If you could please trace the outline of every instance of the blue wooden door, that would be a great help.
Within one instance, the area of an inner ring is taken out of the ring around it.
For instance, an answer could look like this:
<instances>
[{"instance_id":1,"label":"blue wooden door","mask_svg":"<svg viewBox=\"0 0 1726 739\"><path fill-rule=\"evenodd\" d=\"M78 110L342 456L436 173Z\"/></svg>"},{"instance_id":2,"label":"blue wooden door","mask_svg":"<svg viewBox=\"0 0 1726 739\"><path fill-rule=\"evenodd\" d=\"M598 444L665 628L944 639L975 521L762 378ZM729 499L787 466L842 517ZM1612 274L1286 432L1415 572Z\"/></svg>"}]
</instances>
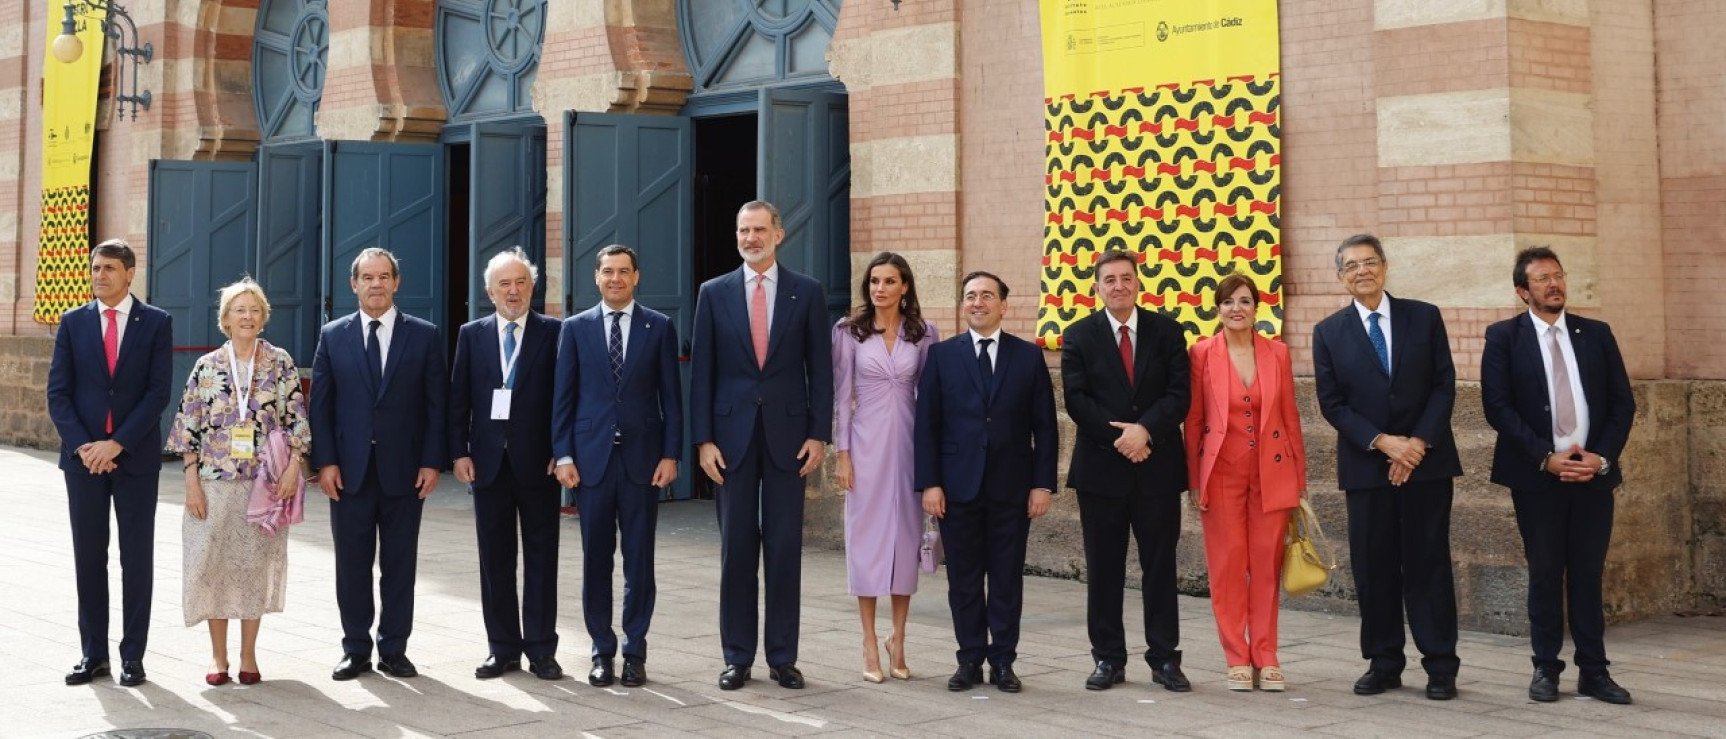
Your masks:
<instances>
[{"instance_id":1,"label":"blue wooden door","mask_svg":"<svg viewBox=\"0 0 1726 739\"><path fill-rule=\"evenodd\" d=\"M680 357L687 359L695 297L693 281L693 139L690 119L677 117L570 112L565 116L565 255L566 315L586 310L600 301L593 277L593 257L600 248L617 242L631 247L638 253L641 278L635 299L669 316L677 327ZM671 497L689 498L692 473L688 444ZM688 367L684 362L682 391L687 399Z\"/></svg>"},{"instance_id":2,"label":"blue wooden door","mask_svg":"<svg viewBox=\"0 0 1726 739\"><path fill-rule=\"evenodd\" d=\"M288 350L300 367L310 368L321 316L319 268L322 210L322 145L316 141L293 144L265 145L258 150L258 222L256 278L271 300L271 316L263 336L274 345Z\"/></svg>"},{"instance_id":3,"label":"blue wooden door","mask_svg":"<svg viewBox=\"0 0 1726 739\"><path fill-rule=\"evenodd\" d=\"M361 250L376 245L394 253L401 265L400 286L395 301L400 310L432 322L448 332L446 302L445 180L443 146L351 141L328 141L324 142L323 171L322 285L326 299L324 320L357 310L357 302L349 283L352 261Z\"/></svg>"},{"instance_id":4,"label":"blue wooden door","mask_svg":"<svg viewBox=\"0 0 1726 739\"><path fill-rule=\"evenodd\" d=\"M149 173L148 302L169 312L173 317L174 378L186 378L198 357L225 342L216 318L216 291L253 270L255 247L256 166L250 162L152 160ZM178 391L172 397L162 422L165 430L178 406Z\"/></svg>"},{"instance_id":5,"label":"blue wooden door","mask_svg":"<svg viewBox=\"0 0 1726 739\"><path fill-rule=\"evenodd\" d=\"M833 321L847 312L850 303L849 202L850 169L846 96L837 93L765 88L760 91L758 166L758 193L780 209L786 236L779 249L779 261L792 269L818 279L827 289L828 310Z\"/></svg>"},{"instance_id":6,"label":"blue wooden door","mask_svg":"<svg viewBox=\"0 0 1726 739\"><path fill-rule=\"evenodd\" d=\"M542 271L533 297L533 309L543 311L545 296L546 171L546 126L539 120L528 122L481 122L474 124L470 148L470 259L469 314L464 320L473 320L496 310L486 294L483 274L486 264L495 254L518 245Z\"/></svg>"}]
</instances>

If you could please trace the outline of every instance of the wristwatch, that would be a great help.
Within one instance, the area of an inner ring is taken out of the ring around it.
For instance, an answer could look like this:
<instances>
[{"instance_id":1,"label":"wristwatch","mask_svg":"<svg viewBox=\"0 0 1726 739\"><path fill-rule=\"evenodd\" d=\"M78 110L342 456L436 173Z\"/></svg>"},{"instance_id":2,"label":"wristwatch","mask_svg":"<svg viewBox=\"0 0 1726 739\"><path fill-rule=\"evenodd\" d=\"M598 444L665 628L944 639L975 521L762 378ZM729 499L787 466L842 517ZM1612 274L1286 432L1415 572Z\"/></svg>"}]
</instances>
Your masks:
<instances>
[{"instance_id":1,"label":"wristwatch","mask_svg":"<svg viewBox=\"0 0 1726 739\"><path fill-rule=\"evenodd\" d=\"M1608 474L1610 471L1612 466L1608 458L1602 457L1600 466L1597 474L1602 475Z\"/></svg>"}]
</instances>

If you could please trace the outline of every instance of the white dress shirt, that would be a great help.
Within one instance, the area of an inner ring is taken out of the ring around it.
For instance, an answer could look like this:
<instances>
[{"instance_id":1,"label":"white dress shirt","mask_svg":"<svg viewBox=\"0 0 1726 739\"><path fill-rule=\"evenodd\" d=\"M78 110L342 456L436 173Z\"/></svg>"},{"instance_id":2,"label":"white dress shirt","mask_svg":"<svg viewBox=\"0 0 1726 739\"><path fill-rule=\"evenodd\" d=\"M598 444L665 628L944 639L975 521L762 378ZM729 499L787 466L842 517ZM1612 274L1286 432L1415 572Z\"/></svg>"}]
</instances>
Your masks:
<instances>
[{"instance_id":1,"label":"white dress shirt","mask_svg":"<svg viewBox=\"0 0 1726 739\"><path fill-rule=\"evenodd\" d=\"M105 339L108 328L106 311L111 308L116 310L115 325L117 334L115 343L117 350L122 344L124 336L135 302L134 297L129 294L115 306L108 306L99 300L95 301L100 321L100 329Z\"/></svg>"},{"instance_id":2,"label":"white dress shirt","mask_svg":"<svg viewBox=\"0 0 1726 739\"><path fill-rule=\"evenodd\" d=\"M1135 353L1139 344L1137 333L1137 309L1130 311L1129 318L1124 323L1116 320L1111 312L1105 310L1104 312L1111 326L1111 335L1118 347L1120 329L1124 324L1127 328Z\"/></svg>"},{"instance_id":3,"label":"white dress shirt","mask_svg":"<svg viewBox=\"0 0 1726 739\"><path fill-rule=\"evenodd\" d=\"M1553 421L1554 452L1568 452L1573 445L1586 449L1589 430L1589 407L1580 382L1580 375L1575 352L1566 320L1567 313L1561 312L1555 323L1549 325L1531 310L1528 315L1534 329L1541 353L1548 394L1548 409ZM1563 353L1576 414L1576 425L1569 435L1560 436L1556 431L1557 411L1556 386L1552 378L1551 336L1553 331L1557 332Z\"/></svg>"},{"instance_id":4,"label":"white dress shirt","mask_svg":"<svg viewBox=\"0 0 1726 739\"><path fill-rule=\"evenodd\" d=\"M777 286L779 278L779 270L777 261L764 272L758 272L748 265L744 265L745 282L744 287L744 296L746 316L751 316L754 292L756 288L757 275L765 275L765 281L764 285L767 310L767 323L770 332L775 311Z\"/></svg>"},{"instance_id":5,"label":"white dress shirt","mask_svg":"<svg viewBox=\"0 0 1726 739\"><path fill-rule=\"evenodd\" d=\"M621 310L623 314L615 319L620 325L622 352L622 356L627 359L634 312L636 305L636 301L632 300L621 309L613 309L602 301L599 305L602 319L602 345L609 349L611 325L614 319L610 314L615 310ZM768 303L771 307L771 296Z\"/></svg>"},{"instance_id":6,"label":"white dress shirt","mask_svg":"<svg viewBox=\"0 0 1726 739\"><path fill-rule=\"evenodd\" d=\"M398 311L393 305L387 311L378 318L381 323L377 330L380 353L380 371L386 370L394 328L397 321ZM371 333L370 324L373 319L361 310L358 315L361 331L363 348Z\"/></svg>"},{"instance_id":7,"label":"white dress shirt","mask_svg":"<svg viewBox=\"0 0 1726 739\"><path fill-rule=\"evenodd\" d=\"M977 356L981 340L986 339L992 340L986 350L989 355L991 369L998 369L998 353L1002 331L998 328L994 333L987 335L978 334L974 329L968 331L973 343L973 359Z\"/></svg>"},{"instance_id":8,"label":"white dress shirt","mask_svg":"<svg viewBox=\"0 0 1726 739\"><path fill-rule=\"evenodd\" d=\"M1353 304L1357 310L1364 329L1370 338L1371 330L1371 316L1375 313L1380 314L1379 326L1385 338L1387 364L1394 365L1391 361L1394 357L1395 346L1392 335L1390 307L1390 300L1388 294L1382 294L1380 299L1378 310L1370 310L1357 300Z\"/></svg>"}]
</instances>

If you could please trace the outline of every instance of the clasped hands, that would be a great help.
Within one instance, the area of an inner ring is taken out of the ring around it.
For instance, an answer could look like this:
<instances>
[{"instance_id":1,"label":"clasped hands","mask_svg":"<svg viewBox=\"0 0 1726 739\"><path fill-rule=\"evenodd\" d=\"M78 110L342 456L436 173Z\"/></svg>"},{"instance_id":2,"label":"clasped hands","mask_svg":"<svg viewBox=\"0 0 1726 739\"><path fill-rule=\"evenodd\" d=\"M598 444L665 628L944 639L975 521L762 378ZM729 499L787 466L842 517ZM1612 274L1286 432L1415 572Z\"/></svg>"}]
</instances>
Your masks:
<instances>
[{"instance_id":1,"label":"clasped hands","mask_svg":"<svg viewBox=\"0 0 1726 739\"><path fill-rule=\"evenodd\" d=\"M1120 430L1120 434L1113 444L1116 451L1124 456L1131 462L1136 464L1144 461L1151 456L1150 435L1148 430L1142 424L1116 421L1111 421L1109 425Z\"/></svg>"},{"instance_id":2,"label":"clasped hands","mask_svg":"<svg viewBox=\"0 0 1726 739\"><path fill-rule=\"evenodd\" d=\"M113 471L117 468L116 457L125 450L119 443L111 439L85 443L76 450L82 463L91 474L105 474Z\"/></svg>"},{"instance_id":3,"label":"clasped hands","mask_svg":"<svg viewBox=\"0 0 1726 739\"><path fill-rule=\"evenodd\" d=\"M1574 444L1568 452L1554 452L1546 457L1544 469L1564 482L1588 482L1598 475L1602 462L1602 456L1583 449L1580 445Z\"/></svg>"},{"instance_id":4,"label":"clasped hands","mask_svg":"<svg viewBox=\"0 0 1726 739\"><path fill-rule=\"evenodd\" d=\"M1425 441L1417 437L1381 434L1373 441L1373 447L1386 455L1390 462L1389 480L1393 486L1399 486L1408 480L1414 470L1424 459L1428 446Z\"/></svg>"}]
</instances>

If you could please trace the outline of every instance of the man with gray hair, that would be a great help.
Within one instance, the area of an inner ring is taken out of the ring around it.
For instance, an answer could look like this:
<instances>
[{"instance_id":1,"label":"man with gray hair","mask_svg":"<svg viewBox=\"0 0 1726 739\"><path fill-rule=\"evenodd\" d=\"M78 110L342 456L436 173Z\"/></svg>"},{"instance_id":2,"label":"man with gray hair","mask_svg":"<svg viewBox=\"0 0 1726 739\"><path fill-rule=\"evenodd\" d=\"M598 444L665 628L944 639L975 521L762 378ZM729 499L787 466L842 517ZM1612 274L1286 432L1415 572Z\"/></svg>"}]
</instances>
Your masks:
<instances>
[{"instance_id":1,"label":"man with gray hair","mask_svg":"<svg viewBox=\"0 0 1726 739\"><path fill-rule=\"evenodd\" d=\"M404 651L412 628L417 542L424 499L433 493L446 458L444 446L445 400L448 378L442 340L434 324L399 312L393 298L400 285L399 262L388 250L373 247L362 250L351 264L350 285L358 300L359 311L333 320L322 327L314 359L310 406L313 441L311 455L321 489L331 501L331 527L336 560L336 590L343 631L343 657L331 674L334 680L351 680L372 669L374 603L371 576L374 559L380 567L381 616L377 620L378 666L398 679L418 675Z\"/></svg>"},{"instance_id":2,"label":"man with gray hair","mask_svg":"<svg viewBox=\"0 0 1726 739\"><path fill-rule=\"evenodd\" d=\"M497 311L459 328L449 392L448 442L456 479L472 486L480 571L482 612L489 644L489 656L475 671L475 678L489 679L520 669L524 653L535 676L549 681L562 677L562 670L555 658L560 491L552 474L551 403L556 364L559 322L531 309L538 271L518 246L493 255L484 272L485 292ZM523 579L518 609L516 570L519 522Z\"/></svg>"}]
</instances>

